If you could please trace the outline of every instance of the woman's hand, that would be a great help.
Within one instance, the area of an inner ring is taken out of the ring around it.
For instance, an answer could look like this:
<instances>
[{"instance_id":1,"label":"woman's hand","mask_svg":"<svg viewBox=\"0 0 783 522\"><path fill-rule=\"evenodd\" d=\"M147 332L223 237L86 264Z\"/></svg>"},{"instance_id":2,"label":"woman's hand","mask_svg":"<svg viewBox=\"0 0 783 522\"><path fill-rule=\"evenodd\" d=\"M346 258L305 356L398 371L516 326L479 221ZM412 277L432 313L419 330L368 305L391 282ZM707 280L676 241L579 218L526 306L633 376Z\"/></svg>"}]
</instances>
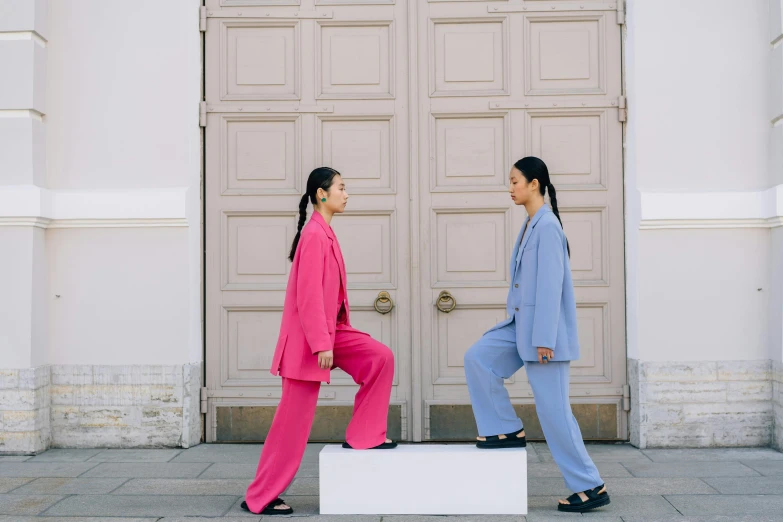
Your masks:
<instances>
[{"instance_id":1,"label":"woman's hand","mask_svg":"<svg viewBox=\"0 0 783 522\"><path fill-rule=\"evenodd\" d=\"M318 362L319 368L324 369L331 369L333 365L333 350L318 352Z\"/></svg>"},{"instance_id":2,"label":"woman's hand","mask_svg":"<svg viewBox=\"0 0 783 522\"><path fill-rule=\"evenodd\" d=\"M548 348L538 347L538 357L539 363L546 364L554 358L554 351ZM545 356L548 359L544 359Z\"/></svg>"}]
</instances>

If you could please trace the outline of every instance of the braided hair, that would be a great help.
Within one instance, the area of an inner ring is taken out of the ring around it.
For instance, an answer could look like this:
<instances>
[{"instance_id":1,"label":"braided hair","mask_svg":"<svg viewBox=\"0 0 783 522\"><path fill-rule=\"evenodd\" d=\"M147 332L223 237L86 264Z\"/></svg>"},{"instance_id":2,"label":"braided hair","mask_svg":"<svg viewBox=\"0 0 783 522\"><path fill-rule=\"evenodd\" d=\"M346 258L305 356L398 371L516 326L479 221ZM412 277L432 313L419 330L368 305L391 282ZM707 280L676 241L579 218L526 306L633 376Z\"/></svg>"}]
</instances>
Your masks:
<instances>
[{"instance_id":1,"label":"braided hair","mask_svg":"<svg viewBox=\"0 0 783 522\"><path fill-rule=\"evenodd\" d=\"M302 197L299 204L299 217L296 236L293 241L289 256L289 260L293 261L300 238L302 229L307 219L307 205L309 200L315 206L317 203L317 191L319 188L328 192L333 182L334 177L340 174L338 171L329 167L320 167L313 170L308 177L306 192Z\"/></svg>"},{"instance_id":2,"label":"braided hair","mask_svg":"<svg viewBox=\"0 0 783 522\"><path fill-rule=\"evenodd\" d=\"M544 161L536 157L528 156L517 161L513 167L521 172L529 183L536 179L539 181L539 191L543 197L548 190L551 207L554 214L560 223L562 228L563 226L558 207L556 191L554 186L551 182L547 166ZM566 239L568 253L570 258L570 246Z\"/></svg>"}]
</instances>

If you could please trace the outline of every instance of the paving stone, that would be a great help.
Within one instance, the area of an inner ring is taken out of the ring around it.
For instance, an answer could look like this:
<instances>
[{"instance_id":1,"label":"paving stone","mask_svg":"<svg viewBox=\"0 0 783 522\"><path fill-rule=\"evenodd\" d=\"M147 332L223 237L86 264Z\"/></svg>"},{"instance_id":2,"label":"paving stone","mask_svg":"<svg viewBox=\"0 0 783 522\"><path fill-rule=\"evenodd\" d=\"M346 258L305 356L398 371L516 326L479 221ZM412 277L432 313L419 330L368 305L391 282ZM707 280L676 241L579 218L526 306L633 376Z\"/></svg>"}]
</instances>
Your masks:
<instances>
[{"instance_id":1,"label":"paving stone","mask_svg":"<svg viewBox=\"0 0 783 522\"><path fill-rule=\"evenodd\" d=\"M739 515L743 516L755 514L773 516L780 516L783 511L783 495L721 495L717 496L687 495L667 495L666 498L678 511L684 515Z\"/></svg>"},{"instance_id":2,"label":"paving stone","mask_svg":"<svg viewBox=\"0 0 783 522\"><path fill-rule=\"evenodd\" d=\"M655 462L709 461L734 461L757 460L776 460L783 461L783 453L770 448L727 448L723 449L654 449L642 450L642 453Z\"/></svg>"},{"instance_id":3,"label":"paving stone","mask_svg":"<svg viewBox=\"0 0 783 522\"><path fill-rule=\"evenodd\" d=\"M610 504L582 516L621 517L625 515L657 515L668 514L677 515L678 513L664 497L660 496L622 496L612 495ZM558 514L574 516L570 513L562 513L557 510L558 497L553 496L549 497L529 497L529 509L532 513L532 508L548 507L551 511L550 513L537 511L537 514Z\"/></svg>"},{"instance_id":4,"label":"paving stone","mask_svg":"<svg viewBox=\"0 0 783 522\"><path fill-rule=\"evenodd\" d=\"M223 495L244 496L250 481L243 479L214 479L210 480L198 479L132 479L112 493L116 495Z\"/></svg>"},{"instance_id":5,"label":"paving stone","mask_svg":"<svg viewBox=\"0 0 783 522\"><path fill-rule=\"evenodd\" d=\"M145 518L134 518L94 517L39 517L27 516L23 517L15 516L0 516L0 522L88 522L104 522L108 521L127 522L155 522L161 519L157 517ZM188 517L188 521L197 520ZM224 522L223 518L218 520ZM212 518L208 520L216 520ZM169 520L167 517L165 520Z\"/></svg>"},{"instance_id":6,"label":"paving stone","mask_svg":"<svg viewBox=\"0 0 783 522\"><path fill-rule=\"evenodd\" d=\"M610 478L606 480L606 484L613 501L615 496L647 496L677 494L717 494L717 491L711 487L701 479L695 478L629 478L624 479Z\"/></svg>"},{"instance_id":7,"label":"paving stone","mask_svg":"<svg viewBox=\"0 0 783 522\"><path fill-rule=\"evenodd\" d=\"M783 491L783 476L765 476L763 477L729 478L708 478L702 479L708 484L722 494L736 495L775 494L781 494Z\"/></svg>"},{"instance_id":8,"label":"paving stone","mask_svg":"<svg viewBox=\"0 0 783 522\"><path fill-rule=\"evenodd\" d=\"M34 457L30 458L29 462L84 462L104 450L99 449L51 449Z\"/></svg>"},{"instance_id":9,"label":"paving stone","mask_svg":"<svg viewBox=\"0 0 783 522\"><path fill-rule=\"evenodd\" d=\"M31 456L19 455L7 455L3 456L0 456L0 462L23 462L28 460L32 458Z\"/></svg>"},{"instance_id":10,"label":"paving stone","mask_svg":"<svg viewBox=\"0 0 783 522\"><path fill-rule=\"evenodd\" d=\"M541 509L539 512L538 507L536 511L529 511L525 518L526 522L564 522L570 520L583 520L582 516L578 514L563 513L554 511ZM597 518L592 519L591 522L623 522L623 517L613 516L598 515ZM548 511L548 513L543 512Z\"/></svg>"},{"instance_id":11,"label":"paving stone","mask_svg":"<svg viewBox=\"0 0 783 522\"><path fill-rule=\"evenodd\" d=\"M748 460L740 462L765 476L783 476L783 462L779 461L765 461Z\"/></svg>"},{"instance_id":12,"label":"paving stone","mask_svg":"<svg viewBox=\"0 0 783 522\"><path fill-rule=\"evenodd\" d=\"M256 515L245 517L222 517L218 518L208 517L165 517L158 519L151 519L157 522L238 522L242 522L265 521L267 518ZM118 518L117 522L123 522L127 519L123 519L120 521ZM280 517L276 517L276 519L280 519ZM308 521L312 519L307 518Z\"/></svg>"},{"instance_id":13,"label":"paving stone","mask_svg":"<svg viewBox=\"0 0 783 522\"><path fill-rule=\"evenodd\" d=\"M235 496L160 496L138 495L80 495L68 497L48 510L45 515L49 517L54 516L116 516L120 514L124 516L153 516L157 517L168 516L210 516L215 517L223 515L237 501Z\"/></svg>"},{"instance_id":14,"label":"paving stone","mask_svg":"<svg viewBox=\"0 0 783 522\"><path fill-rule=\"evenodd\" d=\"M302 463L296 474L297 478L311 478L319 476L319 467L317 463L313 464L307 463Z\"/></svg>"},{"instance_id":15,"label":"paving stone","mask_svg":"<svg viewBox=\"0 0 783 522\"><path fill-rule=\"evenodd\" d=\"M321 443L313 443L306 446L305 456L313 455L317 455L321 452L323 448L327 446L327 444ZM330 444L333 445L338 445L336 444Z\"/></svg>"},{"instance_id":16,"label":"paving stone","mask_svg":"<svg viewBox=\"0 0 783 522\"><path fill-rule=\"evenodd\" d=\"M301 517L308 522L378 522L389 517L382 517L378 515L306 515ZM280 516L264 516L261 520L268 522L280 519ZM297 514L295 514L288 518L295 518Z\"/></svg>"},{"instance_id":17,"label":"paving stone","mask_svg":"<svg viewBox=\"0 0 783 522\"><path fill-rule=\"evenodd\" d=\"M315 496L319 495L319 478L296 478L285 493L288 495L296 495Z\"/></svg>"},{"instance_id":18,"label":"paving stone","mask_svg":"<svg viewBox=\"0 0 783 522\"><path fill-rule=\"evenodd\" d=\"M471 515L459 516L455 515L441 516L405 515L384 515L383 522L443 522L443 520L449 520L469 522L525 522L525 517L521 515Z\"/></svg>"},{"instance_id":19,"label":"paving stone","mask_svg":"<svg viewBox=\"0 0 783 522\"><path fill-rule=\"evenodd\" d=\"M667 478L690 477L694 478L709 477L735 477L758 476L756 471L738 462L674 462L660 463L652 462L646 463L635 462L624 465L634 477L658 477Z\"/></svg>"},{"instance_id":20,"label":"paving stone","mask_svg":"<svg viewBox=\"0 0 783 522\"><path fill-rule=\"evenodd\" d=\"M611 497L636 495L645 496L657 496L669 494L717 494L717 491L698 478L607 478L606 485ZM562 498L569 496L574 492L567 489L562 478L539 478L528 481L528 496L551 496L556 495Z\"/></svg>"},{"instance_id":21,"label":"paving stone","mask_svg":"<svg viewBox=\"0 0 783 522\"><path fill-rule=\"evenodd\" d=\"M767 517L758 515L736 516L723 516L717 515L695 516L670 515L652 516L640 515L642 516L623 516L623 522L780 522L780 517Z\"/></svg>"},{"instance_id":22,"label":"paving stone","mask_svg":"<svg viewBox=\"0 0 783 522\"><path fill-rule=\"evenodd\" d=\"M0 514L5 515L37 515L63 498L62 496L48 495L25 495L7 494L5 495L0 495Z\"/></svg>"},{"instance_id":23,"label":"paving stone","mask_svg":"<svg viewBox=\"0 0 783 522\"><path fill-rule=\"evenodd\" d=\"M168 462L180 454L183 450L165 449L110 449L101 451L89 459L89 462L110 462L133 463L157 463Z\"/></svg>"},{"instance_id":24,"label":"paving stone","mask_svg":"<svg viewBox=\"0 0 783 522\"><path fill-rule=\"evenodd\" d=\"M238 463L247 464L251 462L258 462L262 449L262 445L258 444L238 445L220 444L201 444L196 447L184 450L169 462L193 462Z\"/></svg>"},{"instance_id":25,"label":"paving stone","mask_svg":"<svg viewBox=\"0 0 783 522\"><path fill-rule=\"evenodd\" d=\"M83 477L120 478L194 478L199 476L211 464L207 463L153 463L144 462L140 463L100 463L88 472Z\"/></svg>"},{"instance_id":26,"label":"paving stone","mask_svg":"<svg viewBox=\"0 0 783 522\"><path fill-rule=\"evenodd\" d=\"M14 491L15 494L36 495L50 494L53 495L65 495L80 494L84 495L107 494L121 486L127 479L123 478L38 478L32 482Z\"/></svg>"},{"instance_id":27,"label":"paving stone","mask_svg":"<svg viewBox=\"0 0 783 522\"><path fill-rule=\"evenodd\" d=\"M286 496L284 499L288 505L294 509L294 516L319 515L319 498L316 496ZM223 516L232 517L241 517L256 516L240 508L241 503L244 499L240 497L234 504L228 512ZM282 517L273 515L271 518L278 520ZM265 522L268 517L264 517Z\"/></svg>"},{"instance_id":28,"label":"paving stone","mask_svg":"<svg viewBox=\"0 0 783 522\"><path fill-rule=\"evenodd\" d=\"M22 463L4 463L0 468L0 477L30 477L34 478L43 477L76 477L99 465L96 463L36 463L20 462Z\"/></svg>"},{"instance_id":29,"label":"paving stone","mask_svg":"<svg viewBox=\"0 0 783 522\"><path fill-rule=\"evenodd\" d=\"M250 480L254 478L258 464L234 464L214 463L207 468L196 478L203 479L243 479Z\"/></svg>"},{"instance_id":30,"label":"paving stone","mask_svg":"<svg viewBox=\"0 0 783 522\"><path fill-rule=\"evenodd\" d=\"M34 480L33 478L0 478L0 494L7 493Z\"/></svg>"},{"instance_id":31,"label":"paving stone","mask_svg":"<svg viewBox=\"0 0 783 522\"><path fill-rule=\"evenodd\" d=\"M528 477L531 478L545 477L554 478L562 476L556 464L552 463L532 463L528 465ZM612 477L618 478L627 477L632 477L628 470L619 463L614 463L608 462L606 463L596 463L599 472L604 479Z\"/></svg>"}]
</instances>

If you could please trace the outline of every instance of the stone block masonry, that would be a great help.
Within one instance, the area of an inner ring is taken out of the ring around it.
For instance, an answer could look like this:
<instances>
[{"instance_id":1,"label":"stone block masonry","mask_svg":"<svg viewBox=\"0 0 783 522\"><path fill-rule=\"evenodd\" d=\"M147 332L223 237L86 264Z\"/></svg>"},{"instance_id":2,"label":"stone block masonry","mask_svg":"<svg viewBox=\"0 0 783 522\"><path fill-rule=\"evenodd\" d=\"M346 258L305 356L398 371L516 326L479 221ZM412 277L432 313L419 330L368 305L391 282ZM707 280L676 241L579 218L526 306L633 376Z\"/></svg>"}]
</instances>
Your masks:
<instances>
[{"instance_id":1,"label":"stone block masonry","mask_svg":"<svg viewBox=\"0 0 783 522\"><path fill-rule=\"evenodd\" d=\"M26 370L0 370L0 453L38 453L50 447L94 448L190 447L199 443L201 438L200 390L201 384L201 363L180 365L138 365L134 366L62 365L47 366Z\"/></svg>"},{"instance_id":2,"label":"stone block masonry","mask_svg":"<svg viewBox=\"0 0 783 522\"><path fill-rule=\"evenodd\" d=\"M631 390L631 442L639 448L768 446L783 438L783 425L775 422L776 414L780 419L780 383L774 379L776 373L770 360L744 361L654 362L629 359L628 367Z\"/></svg>"},{"instance_id":3,"label":"stone block masonry","mask_svg":"<svg viewBox=\"0 0 783 522\"><path fill-rule=\"evenodd\" d=\"M774 361L772 371L772 400L774 415L774 434L773 447L783 452L783 363L778 361Z\"/></svg>"},{"instance_id":4,"label":"stone block masonry","mask_svg":"<svg viewBox=\"0 0 783 522\"><path fill-rule=\"evenodd\" d=\"M50 380L49 367L42 367L16 370L12 369L0 370L0 454L28 454L42 452L48 448L51 440L50 421Z\"/></svg>"}]
</instances>

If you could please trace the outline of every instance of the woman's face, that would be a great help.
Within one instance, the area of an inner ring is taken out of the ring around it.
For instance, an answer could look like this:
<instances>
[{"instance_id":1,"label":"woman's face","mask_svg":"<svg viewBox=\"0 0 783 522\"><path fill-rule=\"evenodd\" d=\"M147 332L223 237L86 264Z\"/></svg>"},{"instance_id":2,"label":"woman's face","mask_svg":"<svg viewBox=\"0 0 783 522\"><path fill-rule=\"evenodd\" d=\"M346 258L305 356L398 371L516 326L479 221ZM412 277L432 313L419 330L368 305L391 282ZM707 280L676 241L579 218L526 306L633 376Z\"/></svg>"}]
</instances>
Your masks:
<instances>
[{"instance_id":1,"label":"woman's face","mask_svg":"<svg viewBox=\"0 0 783 522\"><path fill-rule=\"evenodd\" d=\"M320 197L326 197L327 201L322 203L319 198L319 204L324 208L334 213L343 213L345 210L349 196L346 189L344 182L341 176L338 174L333 177L332 184L326 194Z\"/></svg>"},{"instance_id":2,"label":"woman's face","mask_svg":"<svg viewBox=\"0 0 783 522\"><path fill-rule=\"evenodd\" d=\"M538 180L534 179L532 182L528 182L524 175L518 170L512 167L509 177L510 181L509 190L512 199L516 205L524 205L537 193L539 186Z\"/></svg>"}]
</instances>

